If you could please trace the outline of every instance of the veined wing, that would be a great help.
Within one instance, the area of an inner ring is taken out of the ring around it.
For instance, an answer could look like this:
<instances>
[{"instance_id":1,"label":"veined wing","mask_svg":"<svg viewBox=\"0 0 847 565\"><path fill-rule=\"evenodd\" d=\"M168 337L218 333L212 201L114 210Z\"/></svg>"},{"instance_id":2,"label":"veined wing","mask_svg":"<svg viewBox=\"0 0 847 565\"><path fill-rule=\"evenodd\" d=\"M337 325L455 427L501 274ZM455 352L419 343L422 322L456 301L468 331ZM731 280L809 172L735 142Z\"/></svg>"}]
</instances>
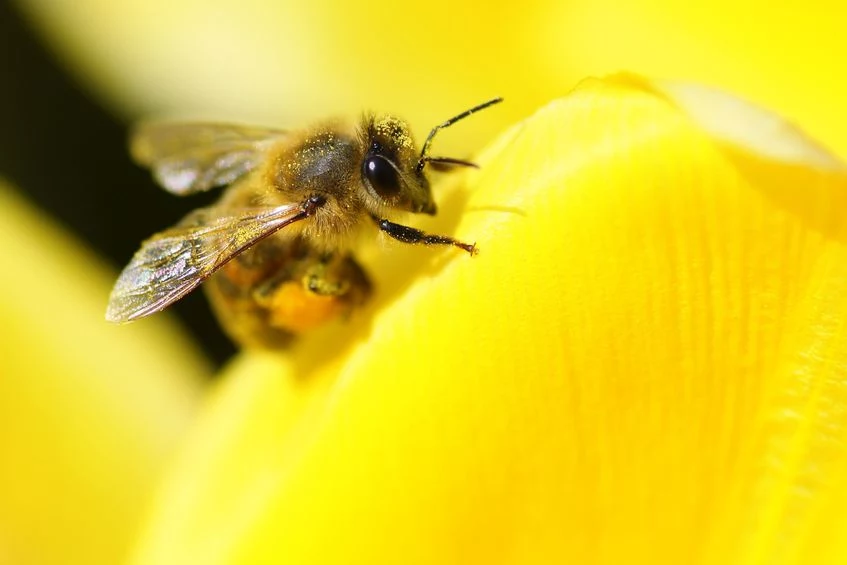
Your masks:
<instances>
[{"instance_id":1,"label":"veined wing","mask_svg":"<svg viewBox=\"0 0 847 565\"><path fill-rule=\"evenodd\" d=\"M158 183L167 190L177 195L186 195L229 184L255 168L263 161L267 148L287 135L285 131L258 127L208 123L149 122L140 124L133 133L130 144L131 154L137 163L150 168Z\"/></svg>"},{"instance_id":2,"label":"veined wing","mask_svg":"<svg viewBox=\"0 0 847 565\"><path fill-rule=\"evenodd\" d=\"M155 235L143 243L119 277L112 291L105 318L111 322L127 322L158 312L192 291L218 269L238 254L282 228L311 215L305 204L287 204L274 208L246 209L235 215L210 219L210 209L201 209L191 213L181 224Z\"/></svg>"}]
</instances>

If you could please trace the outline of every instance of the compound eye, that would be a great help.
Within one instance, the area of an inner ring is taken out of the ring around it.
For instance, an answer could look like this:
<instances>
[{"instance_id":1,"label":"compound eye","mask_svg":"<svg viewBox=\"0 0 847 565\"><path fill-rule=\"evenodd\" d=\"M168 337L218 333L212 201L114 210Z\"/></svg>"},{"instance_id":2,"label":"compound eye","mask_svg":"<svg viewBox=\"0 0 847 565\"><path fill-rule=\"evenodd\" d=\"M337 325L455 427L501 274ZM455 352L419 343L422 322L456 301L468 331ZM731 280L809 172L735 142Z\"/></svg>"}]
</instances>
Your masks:
<instances>
[{"instance_id":1,"label":"compound eye","mask_svg":"<svg viewBox=\"0 0 847 565\"><path fill-rule=\"evenodd\" d=\"M366 158L363 164L363 175L377 194L384 199L389 201L395 199L401 189L401 182L397 169L385 158L378 155L374 155Z\"/></svg>"}]
</instances>

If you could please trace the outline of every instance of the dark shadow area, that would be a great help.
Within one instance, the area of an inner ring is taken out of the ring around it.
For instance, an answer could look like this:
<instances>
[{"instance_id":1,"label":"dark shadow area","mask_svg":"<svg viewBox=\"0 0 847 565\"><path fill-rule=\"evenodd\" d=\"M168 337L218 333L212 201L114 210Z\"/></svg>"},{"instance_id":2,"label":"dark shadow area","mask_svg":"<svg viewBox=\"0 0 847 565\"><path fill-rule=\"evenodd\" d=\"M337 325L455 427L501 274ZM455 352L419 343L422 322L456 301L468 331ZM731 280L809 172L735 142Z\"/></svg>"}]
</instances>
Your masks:
<instances>
[{"instance_id":1,"label":"dark shadow area","mask_svg":"<svg viewBox=\"0 0 847 565\"><path fill-rule=\"evenodd\" d=\"M9 179L35 204L76 234L87 244L118 268L128 261L142 239L172 224L191 209L205 204L216 195L182 200L157 189L147 172L131 163L126 148L127 125L106 111L66 73L8 2L0 2L0 103L0 175ZM219 364L236 350L219 329L201 293L195 293L174 307L173 311L189 329L212 360Z\"/></svg>"}]
</instances>

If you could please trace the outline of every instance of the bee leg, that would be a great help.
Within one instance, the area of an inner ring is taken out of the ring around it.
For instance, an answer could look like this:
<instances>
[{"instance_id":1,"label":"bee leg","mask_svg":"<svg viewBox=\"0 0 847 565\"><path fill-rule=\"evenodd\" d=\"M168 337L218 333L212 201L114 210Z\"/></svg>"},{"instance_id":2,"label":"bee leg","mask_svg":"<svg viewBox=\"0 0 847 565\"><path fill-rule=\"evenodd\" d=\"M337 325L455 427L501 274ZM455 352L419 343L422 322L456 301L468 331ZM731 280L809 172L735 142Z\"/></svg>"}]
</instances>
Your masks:
<instances>
[{"instance_id":1,"label":"bee leg","mask_svg":"<svg viewBox=\"0 0 847 565\"><path fill-rule=\"evenodd\" d=\"M396 240L406 243L413 244L436 245L451 245L463 249L473 256L478 252L475 244L469 244L459 241L448 236L429 234L415 228L395 223L373 216L373 218L380 230Z\"/></svg>"},{"instance_id":2,"label":"bee leg","mask_svg":"<svg viewBox=\"0 0 847 565\"><path fill-rule=\"evenodd\" d=\"M366 276L357 263L350 256L338 254L328 254L320 257L310 256L292 260L285 270L282 270L256 285L252 292L254 299L260 303L266 303L282 283L295 283L302 287L303 292L329 297L346 295L352 287L363 288L370 286Z\"/></svg>"},{"instance_id":3,"label":"bee leg","mask_svg":"<svg viewBox=\"0 0 847 565\"><path fill-rule=\"evenodd\" d=\"M306 332L334 318L345 317L367 300L371 292L371 285L367 275L351 255L345 254L334 254L321 256L311 254L292 260L286 268L275 276L270 276L255 287L252 292L253 301L264 311L264 318L269 328L283 329L295 335Z\"/></svg>"},{"instance_id":4,"label":"bee leg","mask_svg":"<svg viewBox=\"0 0 847 565\"><path fill-rule=\"evenodd\" d=\"M264 280L250 281L241 276L241 272L226 267L210 278L203 286L212 306L225 332L230 338L242 347L269 349L277 349L287 347L293 340L296 334L288 328L274 326L270 321L265 298L260 295L264 292L271 293L271 285L266 285ZM231 265L238 264L234 260Z\"/></svg>"},{"instance_id":5,"label":"bee leg","mask_svg":"<svg viewBox=\"0 0 847 565\"><path fill-rule=\"evenodd\" d=\"M242 346L275 349L288 346L295 337L335 318L343 318L366 301L371 291L371 285L366 273L351 255L345 253L327 254L316 250L303 240L268 239L240 255L225 265L203 285L218 317L229 336Z\"/></svg>"},{"instance_id":6,"label":"bee leg","mask_svg":"<svg viewBox=\"0 0 847 565\"><path fill-rule=\"evenodd\" d=\"M345 294L348 290L350 286L349 281L344 278L339 276L338 269L339 271L338 263L333 256L325 256L319 262L309 265L302 277L303 285L305 289L315 294L323 296L337 296Z\"/></svg>"}]
</instances>

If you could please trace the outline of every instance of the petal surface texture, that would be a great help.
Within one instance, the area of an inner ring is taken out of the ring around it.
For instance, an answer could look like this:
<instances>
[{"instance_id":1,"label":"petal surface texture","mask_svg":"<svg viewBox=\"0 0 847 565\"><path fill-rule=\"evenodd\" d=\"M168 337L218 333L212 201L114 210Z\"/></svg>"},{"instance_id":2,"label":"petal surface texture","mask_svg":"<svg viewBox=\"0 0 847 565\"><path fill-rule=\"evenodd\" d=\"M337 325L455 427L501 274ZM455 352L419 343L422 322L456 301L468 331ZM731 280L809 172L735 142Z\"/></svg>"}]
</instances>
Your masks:
<instances>
[{"instance_id":1,"label":"petal surface texture","mask_svg":"<svg viewBox=\"0 0 847 565\"><path fill-rule=\"evenodd\" d=\"M440 216L414 225L478 243L479 256L383 242L363 254L379 287L374 305L348 322L307 337L288 357L246 353L228 369L163 490L138 547L135 563L833 563L844 562L847 396L847 257L845 221L847 182L837 166L821 166L819 150L800 133L771 142L769 136L733 137L692 110L698 104L633 76L588 81L509 130L477 158L483 169L449 179L439 187ZM762 111L740 109L732 117L760 128ZM788 143L792 159L780 160Z\"/></svg>"}]
</instances>

